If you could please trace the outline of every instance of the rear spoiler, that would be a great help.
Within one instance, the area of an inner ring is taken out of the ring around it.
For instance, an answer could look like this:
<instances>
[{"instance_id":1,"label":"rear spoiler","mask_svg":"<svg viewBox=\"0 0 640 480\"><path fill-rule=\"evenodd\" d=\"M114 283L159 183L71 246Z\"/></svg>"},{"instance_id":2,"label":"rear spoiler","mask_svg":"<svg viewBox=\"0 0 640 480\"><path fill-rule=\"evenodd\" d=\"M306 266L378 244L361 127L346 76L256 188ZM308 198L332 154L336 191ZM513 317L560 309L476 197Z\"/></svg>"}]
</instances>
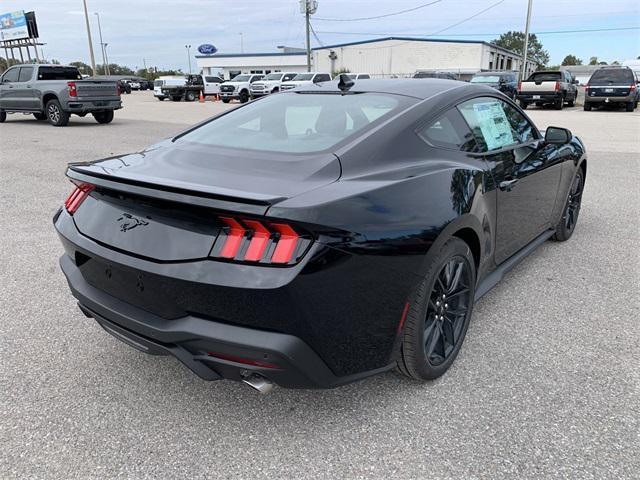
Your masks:
<instances>
[{"instance_id":1,"label":"rear spoiler","mask_svg":"<svg viewBox=\"0 0 640 480\"><path fill-rule=\"evenodd\" d=\"M130 194L173 202L195 205L210 208L262 216L273 205L287 199L284 197L273 197L261 194L228 190L229 191L192 191L173 186L147 183L129 179L122 178L81 170L82 165L70 164L65 175L73 181L88 183L111 190L124 192Z\"/></svg>"}]
</instances>

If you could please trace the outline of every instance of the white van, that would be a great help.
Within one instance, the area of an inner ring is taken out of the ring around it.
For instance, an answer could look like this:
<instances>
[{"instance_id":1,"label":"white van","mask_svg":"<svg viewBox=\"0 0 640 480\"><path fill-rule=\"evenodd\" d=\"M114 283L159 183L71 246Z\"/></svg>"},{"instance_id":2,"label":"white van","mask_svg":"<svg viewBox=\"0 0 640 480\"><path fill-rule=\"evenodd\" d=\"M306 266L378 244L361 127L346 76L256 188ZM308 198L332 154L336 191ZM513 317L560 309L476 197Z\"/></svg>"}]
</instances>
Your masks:
<instances>
[{"instance_id":1,"label":"white van","mask_svg":"<svg viewBox=\"0 0 640 480\"><path fill-rule=\"evenodd\" d=\"M186 83L186 77L182 76L162 76L154 81L154 96L160 100L165 100L163 99L168 98L163 94L162 89L167 86L184 86Z\"/></svg>"}]
</instances>

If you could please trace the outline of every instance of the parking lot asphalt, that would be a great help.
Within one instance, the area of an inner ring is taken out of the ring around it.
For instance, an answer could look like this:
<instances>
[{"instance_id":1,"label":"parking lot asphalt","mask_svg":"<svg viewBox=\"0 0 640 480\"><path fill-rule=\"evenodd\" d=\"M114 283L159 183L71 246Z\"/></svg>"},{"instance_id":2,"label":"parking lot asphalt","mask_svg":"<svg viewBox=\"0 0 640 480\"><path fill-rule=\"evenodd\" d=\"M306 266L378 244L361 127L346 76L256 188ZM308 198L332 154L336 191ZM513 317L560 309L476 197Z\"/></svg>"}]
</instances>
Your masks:
<instances>
[{"instance_id":1,"label":"parking lot asphalt","mask_svg":"<svg viewBox=\"0 0 640 480\"><path fill-rule=\"evenodd\" d=\"M573 479L636 478L640 469L640 215L640 112L528 109L528 113L539 126L566 126L585 141L590 154L587 180L578 227L570 242L547 243L522 263L476 305L469 332L457 361L445 376L429 384L415 384L391 372L327 392L277 389L265 397L238 383L201 381L172 358L146 356L109 336L78 310L57 264L62 251L50 219L72 188L64 176L66 162L89 160L139 149L227 107L221 103L192 104L155 101L149 91L124 96L125 107L110 125L99 125L91 118L72 117L69 127L55 128L26 116L11 115L0 127L0 333L0 478L283 478L308 479L369 478L569 478Z\"/></svg>"}]
</instances>

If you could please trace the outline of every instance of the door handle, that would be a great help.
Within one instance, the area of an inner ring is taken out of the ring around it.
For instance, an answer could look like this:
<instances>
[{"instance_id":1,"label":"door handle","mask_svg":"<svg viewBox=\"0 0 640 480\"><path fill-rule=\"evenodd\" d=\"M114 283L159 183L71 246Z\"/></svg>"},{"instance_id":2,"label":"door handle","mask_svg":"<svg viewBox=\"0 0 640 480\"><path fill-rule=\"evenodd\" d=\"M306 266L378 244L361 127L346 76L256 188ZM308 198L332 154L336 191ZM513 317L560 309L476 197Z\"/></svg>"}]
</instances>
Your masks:
<instances>
[{"instance_id":1,"label":"door handle","mask_svg":"<svg viewBox=\"0 0 640 480\"><path fill-rule=\"evenodd\" d=\"M513 187L519 180L520 179L509 179L511 180L507 180L500 182L499 186L500 190L505 191L511 191Z\"/></svg>"}]
</instances>

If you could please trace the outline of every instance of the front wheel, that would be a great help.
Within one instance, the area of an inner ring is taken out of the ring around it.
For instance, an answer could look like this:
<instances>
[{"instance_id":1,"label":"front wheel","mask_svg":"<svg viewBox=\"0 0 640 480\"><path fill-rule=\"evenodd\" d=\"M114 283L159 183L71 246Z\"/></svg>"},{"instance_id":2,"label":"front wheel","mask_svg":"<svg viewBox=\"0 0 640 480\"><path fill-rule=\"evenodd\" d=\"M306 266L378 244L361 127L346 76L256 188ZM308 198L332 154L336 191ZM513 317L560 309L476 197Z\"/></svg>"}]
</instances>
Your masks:
<instances>
[{"instance_id":1,"label":"front wheel","mask_svg":"<svg viewBox=\"0 0 640 480\"><path fill-rule=\"evenodd\" d=\"M564 94L563 96L555 101L554 106L556 110L562 110L564 106L565 99Z\"/></svg>"},{"instance_id":2,"label":"front wheel","mask_svg":"<svg viewBox=\"0 0 640 480\"><path fill-rule=\"evenodd\" d=\"M626 111L629 112L633 112L635 109L635 102L629 102L627 103L626 104Z\"/></svg>"},{"instance_id":3,"label":"front wheel","mask_svg":"<svg viewBox=\"0 0 640 480\"><path fill-rule=\"evenodd\" d=\"M558 241L567 241L572 235L576 226L581 206L581 201L584 184L584 177L583 170L580 168L576 174L573 181L568 195L563 214L556 228L552 239Z\"/></svg>"},{"instance_id":4,"label":"front wheel","mask_svg":"<svg viewBox=\"0 0 640 480\"><path fill-rule=\"evenodd\" d=\"M62 109L61 105L57 99L53 99L46 103L46 108L45 112L49 123L54 126L67 126L69 119L69 114Z\"/></svg>"},{"instance_id":5,"label":"front wheel","mask_svg":"<svg viewBox=\"0 0 640 480\"><path fill-rule=\"evenodd\" d=\"M592 105L589 103L585 102L583 106L583 110L586 111L591 111L592 109Z\"/></svg>"},{"instance_id":6,"label":"front wheel","mask_svg":"<svg viewBox=\"0 0 640 480\"><path fill-rule=\"evenodd\" d=\"M222 101L223 103L228 104L230 101L231 100L227 98L223 98Z\"/></svg>"},{"instance_id":7,"label":"front wheel","mask_svg":"<svg viewBox=\"0 0 640 480\"><path fill-rule=\"evenodd\" d=\"M474 300L476 275L474 259L469 246L462 240L454 237L448 240L442 247L434 259L424 279L411 299L402 334L401 346L396 363L398 371L411 378L418 380L429 380L437 378L446 372L457 356L465 337L472 313Z\"/></svg>"},{"instance_id":8,"label":"front wheel","mask_svg":"<svg viewBox=\"0 0 640 480\"><path fill-rule=\"evenodd\" d=\"M195 92L191 91L187 91L185 95L185 99L187 102L191 102L195 101L196 97Z\"/></svg>"},{"instance_id":9,"label":"front wheel","mask_svg":"<svg viewBox=\"0 0 640 480\"><path fill-rule=\"evenodd\" d=\"M239 96L239 99L241 103L245 103L248 102L249 98L249 96L247 92L246 91L242 91Z\"/></svg>"},{"instance_id":10,"label":"front wheel","mask_svg":"<svg viewBox=\"0 0 640 480\"><path fill-rule=\"evenodd\" d=\"M114 116L114 111L112 110L106 110L108 111L95 112L91 115L93 115L95 120L100 124L107 124L111 122L113 120Z\"/></svg>"}]
</instances>

